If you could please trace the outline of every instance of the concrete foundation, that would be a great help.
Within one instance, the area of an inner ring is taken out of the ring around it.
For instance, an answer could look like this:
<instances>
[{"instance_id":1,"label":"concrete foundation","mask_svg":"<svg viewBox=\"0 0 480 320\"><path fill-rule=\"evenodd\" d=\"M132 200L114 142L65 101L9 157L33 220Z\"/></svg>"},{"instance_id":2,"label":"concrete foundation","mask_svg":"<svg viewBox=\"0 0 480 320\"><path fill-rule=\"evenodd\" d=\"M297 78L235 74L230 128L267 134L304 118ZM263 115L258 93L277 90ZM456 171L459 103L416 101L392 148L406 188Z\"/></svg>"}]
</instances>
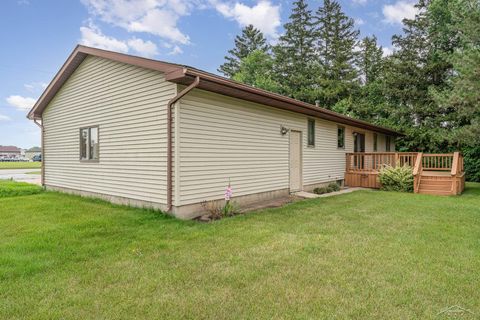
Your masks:
<instances>
[{"instance_id":1,"label":"concrete foundation","mask_svg":"<svg viewBox=\"0 0 480 320\"><path fill-rule=\"evenodd\" d=\"M124 205L135 207L154 209L166 212L167 207L166 204L133 199L99 193L85 191L62 187L47 185L46 188L50 190L68 193L87 197L98 198L115 204ZM240 208L254 204L258 207L260 202L284 197L288 197L290 193L288 188L284 189L257 193L243 196L233 197L231 201L235 201L240 207ZM200 203L178 206L173 206L171 211L169 213L180 219L186 220L195 218L203 214L207 213L205 207ZM317 187L327 186L331 182L327 182L303 186L304 191L311 192ZM210 201L214 205L223 206L224 202L223 198L218 200Z\"/></svg>"}]
</instances>

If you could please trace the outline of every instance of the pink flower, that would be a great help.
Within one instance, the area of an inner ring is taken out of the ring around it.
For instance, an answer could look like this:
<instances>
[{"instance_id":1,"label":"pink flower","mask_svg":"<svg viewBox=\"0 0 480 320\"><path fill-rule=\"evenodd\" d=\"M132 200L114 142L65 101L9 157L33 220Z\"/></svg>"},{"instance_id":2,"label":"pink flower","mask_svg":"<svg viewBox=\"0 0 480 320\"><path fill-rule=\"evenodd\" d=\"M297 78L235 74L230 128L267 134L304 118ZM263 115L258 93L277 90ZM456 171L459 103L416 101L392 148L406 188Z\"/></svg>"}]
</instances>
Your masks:
<instances>
[{"instance_id":1,"label":"pink flower","mask_svg":"<svg viewBox=\"0 0 480 320\"><path fill-rule=\"evenodd\" d=\"M229 185L226 190L225 193L225 200L228 201L230 200L233 194L233 192L231 186Z\"/></svg>"}]
</instances>

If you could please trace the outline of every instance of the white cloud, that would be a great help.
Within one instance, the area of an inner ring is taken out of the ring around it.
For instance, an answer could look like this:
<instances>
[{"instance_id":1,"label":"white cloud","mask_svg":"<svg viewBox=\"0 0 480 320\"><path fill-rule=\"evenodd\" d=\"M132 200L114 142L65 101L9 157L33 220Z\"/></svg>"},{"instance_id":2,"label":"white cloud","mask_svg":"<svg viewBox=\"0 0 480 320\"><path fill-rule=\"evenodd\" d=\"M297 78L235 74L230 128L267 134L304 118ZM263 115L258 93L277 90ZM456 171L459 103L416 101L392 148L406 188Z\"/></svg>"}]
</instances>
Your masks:
<instances>
[{"instance_id":1,"label":"white cloud","mask_svg":"<svg viewBox=\"0 0 480 320\"><path fill-rule=\"evenodd\" d=\"M141 18L137 20L130 22L127 27L127 31L140 32L144 32L159 36L173 42L177 42L183 44L188 44L190 41L188 36L183 34L176 26L179 16L168 10L153 9Z\"/></svg>"},{"instance_id":2,"label":"white cloud","mask_svg":"<svg viewBox=\"0 0 480 320\"><path fill-rule=\"evenodd\" d=\"M24 97L17 95L12 95L8 97L7 96L6 100L8 104L20 110L28 110L32 108L36 101L36 99L29 97Z\"/></svg>"},{"instance_id":3,"label":"white cloud","mask_svg":"<svg viewBox=\"0 0 480 320\"><path fill-rule=\"evenodd\" d=\"M11 121L11 118L5 115L0 114L0 121Z\"/></svg>"},{"instance_id":4,"label":"white cloud","mask_svg":"<svg viewBox=\"0 0 480 320\"><path fill-rule=\"evenodd\" d=\"M383 53L383 57L386 57L392 55L394 51L392 48L386 47L382 47Z\"/></svg>"},{"instance_id":5,"label":"white cloud","mask_svg":"<svg viewBox=\"0 0 480 320\"><path fill-rule=\"evenodd\" d=\"M124 0L81 0L88 7L91 14L98 17L103 21L122 28L130 32L143 32L158 36L175 43L185 44L189 44L189 37L180 31L177 25L178 19L182 16L188 15L194 7L199 6L201 0L138 0L134 1Z\"/></svg>"},{"instance_id":6,"label":"white cloud","mask_svg":"<svg viewBox=\"0 0 480 320\"><path fill-rule=\"evenodd\" d=\"M158 54L158 49L156 44L151 41L145 41L142 39L134 37L125 41L117 39L113 37L104 35L99 28L92 23L88 23L90 25L81 27L80 29L82 36L81 43L85 45L102 49L126 53L133 51L135 53L143 56L150 57Z\"/></svg>"},{"instance_id":7,"label":"white cloud","mask_svg":"<svg viewBox=\"0 0 480 320\"><path fill-rule=\"evenodd\" d=\"M145 41L141 39L137 38L132 38L127 41L128 46L134 51L147 57L151 57L157 55L158 53L158 49L156 44L150 41Z\"/></svg>"},{"instance_id":8,"label":"white cloud","mask_svg":"<svg viewBox=\"0 0 480 320\"><path fill-rule=\"evenodd\" d=\"M48 85L47 83L43 82L31 82L33 83L24 84L25 89L32 93L44 90Z\"/></svg>"},{"instance_id":9,"label":"white cloud","mask_svg":"<svg viewBox=\"0 0 480 320\"><path fill-rule=\"evenodd\" d=\"M97 48L125 53L128 52L128 46L126 43L115 38L104 35L99 28L90 23L89 26L83 26L80 28L81 36L82 36L81 43L87 46L95 47Z\"/></svg>"},{"instance_id":10,"label":"white cloud","mask_svg":"<svg viewBox=\"0 0 480 320\"><path fill-rule=\"evenodd\" d=\"M415 2L401 0L391 5L384 5L383 8L384 21L388 23L395 24L402 24L402 20L406 18L409 19L413 19L418 12L418 10L415 6Z\"/></svg>"},{"instance_id":11,"label":"white cloud","mask_svg":"<svg viewBox=\"0 0 480 320\"><path fill-rule=\"evenodd\" d=\"M183 51L179 46L175 45L169 53L170 55L174 55L183 53Z\"/></svg>"},{"instance_id":12,"label":"white cloud","mask_svg":"<svg viewBox=\"0 0 480 320\"><path fill-rule=\"evenodd\" d=\"M361 18L355 18L354 21L357 26L360 26L365 24L365 21Z\"/></svg>"},{"instance_id":13,"label":"white cloud","mask_svg":"<svg viewBox=\"0 0 480 320\"><path fill-rule=\"evenodd\" d=\"M272 4L270 1L262 0L255 5L251 7L242 3L237 2L233 5L216 1L212 1L217 11L221 13L224 17L235 20L242 27L251 24L260 30L267 36L274 38L278 37L277 28L281 25L280 14L280 6Z\"/></svg>"},{"instance_id":14,"label":"white cloud","mask_svg":"<svg viewBox=\"0 0 480 320\"><path fill-rule=\"evenodd\" d=\"M181 18L191 14L193 10L214 9L221 13L224 17L236 21L241 27L251 24L273 39L278 36L277 31L281 24L280 15L280 5L273 4L271 0L260 0L254 5L250 6L236 0L115 0L80 0L88 8L90 15L90 23L81 28L82 38L82 44L123 52L135 51L147 56L152 56L158 54L158 49L153 42L140 39L137 35L129 40L121 40L103 34L99 28L93 25L93 22L103 22L120 28L131 33L143 33L158 37L171 46L170 54L177 54L182 52L181 46L190 44L190 37L179 28L178 23Z\"/></svg>"}]
</instances>

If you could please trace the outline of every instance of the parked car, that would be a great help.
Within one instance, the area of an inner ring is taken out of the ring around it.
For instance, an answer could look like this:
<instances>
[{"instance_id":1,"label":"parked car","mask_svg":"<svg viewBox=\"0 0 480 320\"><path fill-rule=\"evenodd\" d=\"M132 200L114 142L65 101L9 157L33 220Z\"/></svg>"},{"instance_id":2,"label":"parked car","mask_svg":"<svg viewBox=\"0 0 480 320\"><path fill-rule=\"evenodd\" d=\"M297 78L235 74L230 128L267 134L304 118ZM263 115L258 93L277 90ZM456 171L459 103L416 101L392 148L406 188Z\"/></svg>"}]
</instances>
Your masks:
<instances>
[{"instance_id":1,"label":"parked car","mask_svg":"<svg viewBox=\"0 0 480 320\"><path fill-rule=\"evenodd\" d=\"M40 154L38 155L36 155L32 157L32 161L35 162L41 162L42 160L42 155Z\"/></svg>"}]
</instances>

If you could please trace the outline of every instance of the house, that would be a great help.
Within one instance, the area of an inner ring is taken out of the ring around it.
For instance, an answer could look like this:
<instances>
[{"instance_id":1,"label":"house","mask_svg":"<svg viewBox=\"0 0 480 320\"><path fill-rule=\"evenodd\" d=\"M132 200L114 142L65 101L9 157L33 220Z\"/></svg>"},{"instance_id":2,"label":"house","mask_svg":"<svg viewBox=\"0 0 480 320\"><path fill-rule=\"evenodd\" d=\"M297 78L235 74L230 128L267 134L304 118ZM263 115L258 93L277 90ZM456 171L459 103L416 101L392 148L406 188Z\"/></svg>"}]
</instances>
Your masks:
<instances>
[{"instance_id":1,"label":"house","mask_svg":"<svg viewBox=\"0 0 480 320\"><path fill-rule=\"evenodd\" d=\"M33 147L31 148L26 150L25 153L25 158L31 160L34 156L41 155L41 148L39 147Z\"/></svg>"},{"instance_id":2,"label":"house","mask_svg":"<svg viewBox=\"0 0 480 320\"><path fill-rule=\"evenodd\" d=\"M4 146L0 145L0 159L18 159L20 158L22 154L22 150L19 148L15 146Z\"/></svg>"},{"instance_id":3,"label":"house","mask_svg":"<svg viewBox=\"0 0 480 320\"><path fill-rule=\"evenodd\" d=\"M156 208L167 211L180 218L192 218L202 211L202 201L222 200L228 183L232 186L234 198L240 205L286 195L294 191L309 190L333 181L343 181L346 167L346 153L356 151L394 151L397 132L280 95L246 85L191 67L148 59L82 46L77 46L27 116L42 128L43 169L42 180L46 188L106 199L115 203Z\"/></svg>"}]
</instances>

